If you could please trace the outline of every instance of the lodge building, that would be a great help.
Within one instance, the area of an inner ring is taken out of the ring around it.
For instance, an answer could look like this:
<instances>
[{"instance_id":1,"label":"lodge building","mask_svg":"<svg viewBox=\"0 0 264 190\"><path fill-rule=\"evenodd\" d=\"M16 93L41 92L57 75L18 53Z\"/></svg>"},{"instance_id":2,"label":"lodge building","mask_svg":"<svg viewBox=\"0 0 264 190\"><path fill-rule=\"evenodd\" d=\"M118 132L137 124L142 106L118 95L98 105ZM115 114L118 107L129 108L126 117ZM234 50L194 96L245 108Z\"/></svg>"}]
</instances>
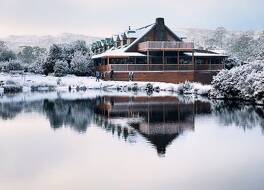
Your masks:
<instances>
[{"instance_id":1,"label":"lodge building","mask_svg":"<svg viewBox=\"0 0 264 190\"><path fill-rule=\"evenodd\" d=\"M211 82L213 76L222 69L224 68L223 61L227 56L206 50L195 49L193 42L186 42L166 26L163 18L157 18L155 23L134 30L129 27L129 30L115 36L98 41L92 44L91 49L93 53L92 59L93 59L96 66L96 70L102 73L105 80L118 80L128 80L129 73L133 72L133 80L138 81L167 82L178 83L188 81L207 83Z\"/></svg>"}]
</instances>

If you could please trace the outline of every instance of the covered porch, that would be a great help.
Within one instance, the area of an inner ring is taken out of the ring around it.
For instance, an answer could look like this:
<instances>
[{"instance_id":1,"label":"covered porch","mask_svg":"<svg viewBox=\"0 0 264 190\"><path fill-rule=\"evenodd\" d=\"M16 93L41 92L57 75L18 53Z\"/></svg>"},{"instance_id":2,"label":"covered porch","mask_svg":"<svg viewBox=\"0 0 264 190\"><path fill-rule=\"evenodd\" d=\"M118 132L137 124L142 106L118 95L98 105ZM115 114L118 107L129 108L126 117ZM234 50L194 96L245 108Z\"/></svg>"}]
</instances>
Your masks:
<instances>
[{"instance_id":1,"label":"covered porch","mask_svg":"<svg viewBox=\"0 0 264 190\"><path fill-rule=\"evenodd\" d=\"M179 51L175 52L156 51L154 52L148 52L147 55L140 53L130 54L130 56L120 55L118 56L108 55L94 59L98 71L103 72L112 70L117 71L151 71L183 71L200 70L215 71L220 70L224 68L224 64L221 63L225 57L211 55L203 53L195 53L194 51L188 52Z\"/></svg>"}]
</instances>

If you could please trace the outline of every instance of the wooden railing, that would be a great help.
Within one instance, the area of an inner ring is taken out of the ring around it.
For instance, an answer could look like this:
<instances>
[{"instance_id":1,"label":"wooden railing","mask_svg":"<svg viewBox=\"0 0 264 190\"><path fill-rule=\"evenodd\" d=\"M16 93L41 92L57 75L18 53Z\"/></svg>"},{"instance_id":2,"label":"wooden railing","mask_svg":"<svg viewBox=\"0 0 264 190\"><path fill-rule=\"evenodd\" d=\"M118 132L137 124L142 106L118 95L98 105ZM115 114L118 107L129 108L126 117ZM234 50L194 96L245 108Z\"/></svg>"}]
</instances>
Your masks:
<instances>
[{"instance_id":1,"label":"wooden railing","mask_svg":"<svg viewBox=\"0 0 264 190\"><path fill-rule=\"evenodd\" d=\"M190 42L179 42L161 41L146 41L148 42L143 42L138 44L138 50L141 51L147 51L170 50L190 50L190 51L194 49L194 43Z\"/></svg>"},{"instance_id":2,"label":"wooden railing","mask_svg":"<svg viewBox=\"0 0 264 190\"><path fill-rule=\"evenodd\" d=\"M224 69L224 65L222 64L196 64L195 66L195 70L219 70Z\"/></svg>"},{"instance_id":3,"label":"wooden railing","mask_svg":"<svg viewBox=\"0 0 264 190\"><path fill-rule=\"evenodd\" d=\"M111 69L113 69L115 71L174 71L197 70L219 70L223 69L223 65L221 64L211 64L213 65L207 64L195 65L195 66L192 64L111 64Z\"/></svg>"},{"instance_id":4,"label":"wooden railing","mask_svg":"<svg viewBox=\"0 0 264 190\"><path fill-rule=\"evenodd\" d=\"M96 69L97 71L102 72L110 71L111 69L111 65L99 65L101 66L97 66Z\"/></svg>"},{"instance_id":5,"label":"wooden railing","mask_svg":"<svg viewBox=\"0 0 264 190\"><path fill-rule=\"evenodd\" d=\"M112 69L115 71L183 71L194 70L198 70L211 71L209 70L215 71L220 70L224 68L224 65L222 64L195 64L195 66L192 64L109 64L111 65L106 65L98 66L97 69L98 71L103 72L109 71Z\"/></svg>"}]
</instances>

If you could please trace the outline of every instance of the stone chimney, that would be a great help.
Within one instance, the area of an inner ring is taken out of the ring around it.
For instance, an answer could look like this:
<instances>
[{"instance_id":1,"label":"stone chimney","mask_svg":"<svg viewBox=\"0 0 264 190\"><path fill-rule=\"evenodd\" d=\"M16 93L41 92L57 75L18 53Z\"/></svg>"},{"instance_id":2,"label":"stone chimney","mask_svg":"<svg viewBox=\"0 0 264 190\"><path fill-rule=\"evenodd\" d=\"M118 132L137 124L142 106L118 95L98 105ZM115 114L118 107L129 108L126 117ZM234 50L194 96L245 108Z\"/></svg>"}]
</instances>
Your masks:
<instances>
[{"instance_id":1,"label":"stone chimney","mask_svg":"<svg viewBox=\"0 0 264 190\"><path fill-rule=\"evenodd\" d=\"M155 34L156 32L155 37L156 39L154 40L159 41L167 41L166 36L166 30L164 18L156 18L156 25Z\"/></svg>"},{"instance_id":2,"label":"stone chimney","mask_svg":"<svg viewBox=\"0 0 264 190\"><path fill-rule=\"evenodd\" d=\"M164 18L156 18L156 23L157 25L164 26L165 24Z\"/></svg>"}]
</instances>

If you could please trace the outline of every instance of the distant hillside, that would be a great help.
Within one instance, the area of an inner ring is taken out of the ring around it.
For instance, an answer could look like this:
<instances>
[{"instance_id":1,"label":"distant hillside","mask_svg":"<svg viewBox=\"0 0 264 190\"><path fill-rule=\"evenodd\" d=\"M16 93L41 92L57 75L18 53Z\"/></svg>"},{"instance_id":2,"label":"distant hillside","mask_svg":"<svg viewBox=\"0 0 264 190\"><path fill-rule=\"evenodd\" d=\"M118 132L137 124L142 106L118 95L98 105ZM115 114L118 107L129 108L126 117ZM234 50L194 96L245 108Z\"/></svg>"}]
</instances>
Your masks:
<instances>
[{"instance_id":1,"label":"distant hillside","mask_svg":"<svg viewBox=\"0 0 264 190\"><path fill-rule=\"evenodd\" d=\"M18 50L20 46L37 46L47 48L49 48L52 44L68 43L78 40L82 40L86 41L87 44L90 44L95 41L101 38L96 37L94 37L83 35L75 34L66 33L59 35L55 36L49 35L42 36L30 35L20 35L22 36L15 35L11 35L5 38L0 38L0 40L5 41L7 45L10 49L17 50Z\"/></svg>"},{"instance_id":2,"label":"distant hillside","mask_svg":"<svg viewBox=\"0 0 264 190\"><path fill-rule=\"evenodd\" d=\"M264 31L233 31L227 30L222 27L220 27L214 30L186 28L174 30L175 33L181 37L186 37L185 41L190 41L194 42L196 48L203 48L213 50L224 50L227 54L239 59L243 61L252 61L257 59L260 60L264 60Z\"/></svg>"},{"instance_id":3,"label":"distant hillside","mask_svg":"<svg viewBox=\"0 0 264 190\"><path fill-rule=\"evenodd\" d=\"M191 28L175 29L174 32L180 37L186 37L185 41L191 41L195 43L195 48L202 48L219 51L223 52L223 49L227 54L244 61L249 61L259 59L264 61L264 31L233 31L227 30L222 27L220 27L214 30L204 29ZM101 38L75 34L66 33L56 36L49 35L45 36L35 36L31 35L19 36L14 36L14 35L4 38L0 39L1 40L6 42L9 48L14 50L18 50L20 46L36 46L48 48L53 44L68 43L78 40L84 40L88 45Z\"/></svg>"}]
</instances>

